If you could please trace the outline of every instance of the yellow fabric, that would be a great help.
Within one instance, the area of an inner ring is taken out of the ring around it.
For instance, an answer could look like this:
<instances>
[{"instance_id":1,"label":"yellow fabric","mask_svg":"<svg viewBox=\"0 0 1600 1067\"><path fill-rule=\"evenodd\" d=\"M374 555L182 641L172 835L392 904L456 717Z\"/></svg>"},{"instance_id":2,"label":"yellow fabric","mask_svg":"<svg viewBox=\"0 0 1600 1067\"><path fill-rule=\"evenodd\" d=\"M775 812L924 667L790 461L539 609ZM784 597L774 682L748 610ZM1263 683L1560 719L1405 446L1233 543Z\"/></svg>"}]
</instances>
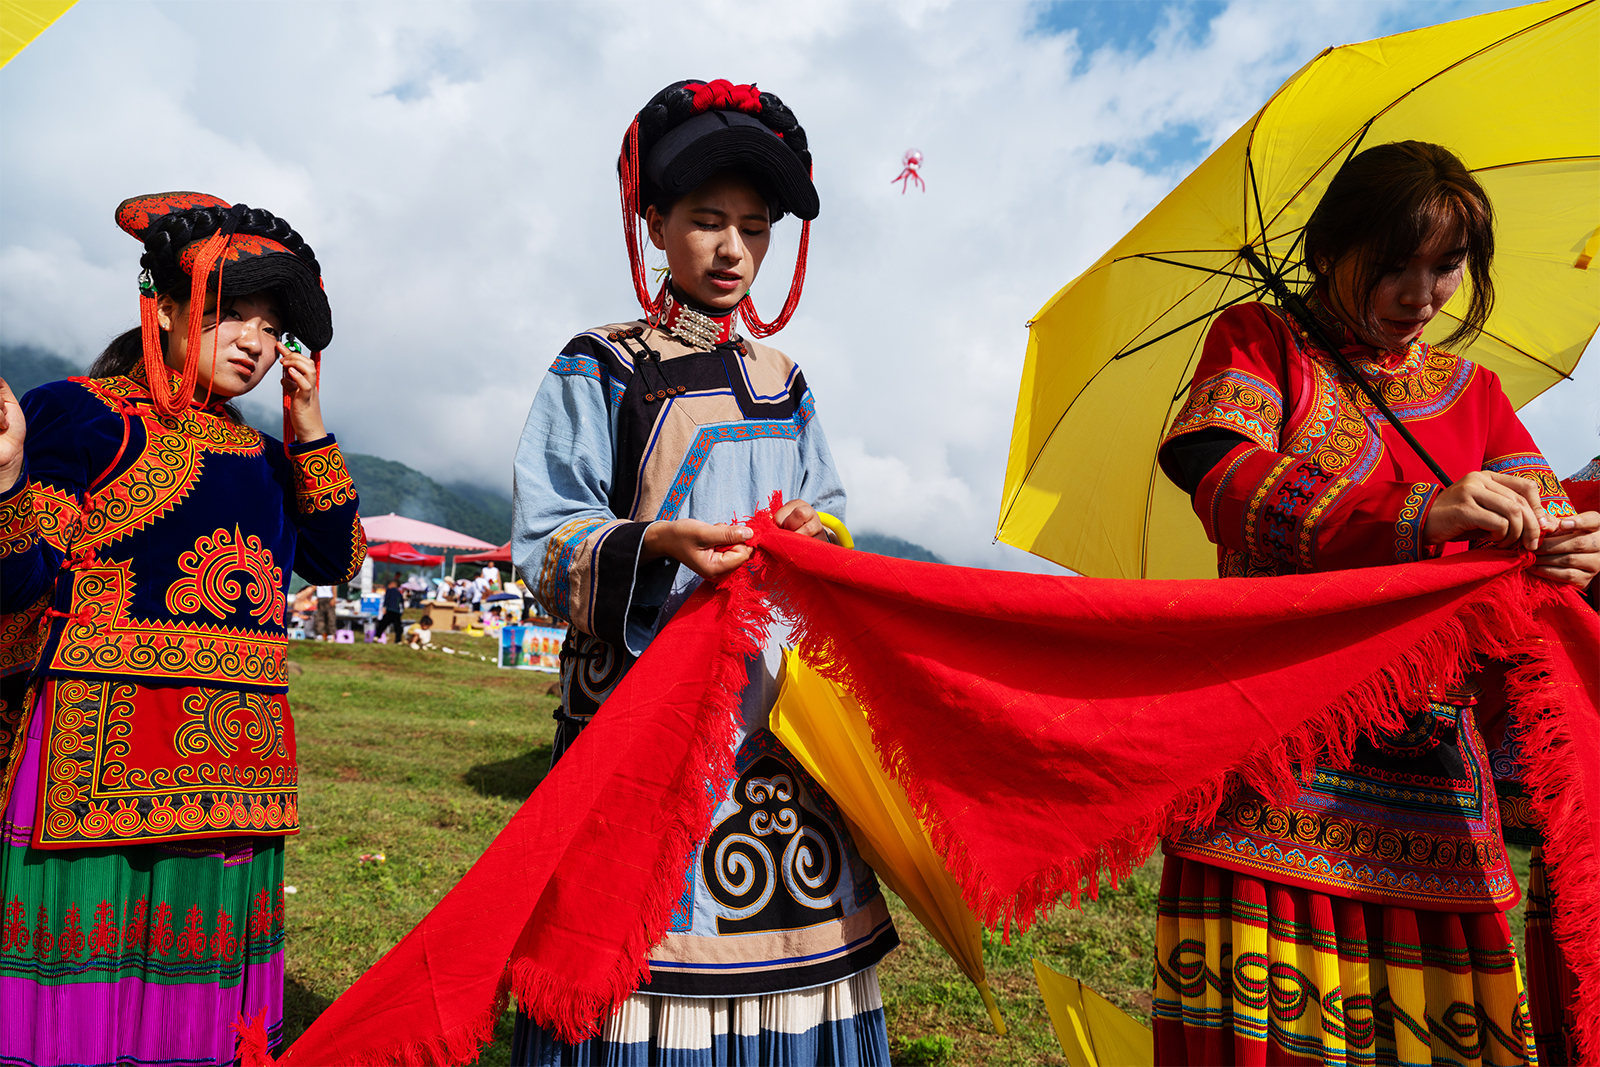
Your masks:
<instances>
[{"instance_id":1,"label":"yellow fabric","mask_svg":"<svg viewBox=\"0 0 1600 1067\"><path fill-rule=\"evenodd\" d=\"M77 0L0 0L0 67L4 66L70 8Z\"/></svg>"},{"instance_id":2,"label":"yellow fabric","mask_svg":"<svg viewBox=\"0 0 1600 1067\"><path fill-rule=\"evenodd\" d=\"M937 940L978 989L997 1032L1003 1036L1007 1029L986 980L979 926L924 831L902 788L882 770L864 712L852 697L805 665L793 650L786 651L782 686L769 720L769 728L818 782L846 816L857 849L878 875Z\"/></svg>"},{"instance_id":3,"label":"yellow fabric","mask_svg":"<svg viewBox=\"0 0 1600 1067\"><path fill-rule=\"evenodd\" d=\"M1238 251L1246 242L1280 260L1287 255L1330 180L1351 150L1409 138L1441 143L1460 155L1485 186L1497 213L1496 308L1480 341L1459 353L1498 373L1512 402L1520 407L1572 371L1600 321L1600 268L1592 264L1600 202L1600 5L1582 0L1551 0L1382 39L1325 50L1285 83L1265 106L1098 261L1054 296L1032 321L997 531L999 539L1089 575L1108 577L1202 577L1215 575L1216 557L1185 494L1166 479L1155 463L1155 449L1183 400L1211 313L1254 287ZM1434 342L1455 328L1450 313L1466 306L1465 286L1426 334Z\"/></svg>"},{"instance_id":4,"label":"yellow fabric","mask_svg":"<svg viewBox=\"0 0 1600 1067\"><path fill-rule=\"evenodd\" d=\"M1334 930L1313 930L1272 919L1241 901L1187 898L1176 916L1164 907L1157 920L1155 1016L1181 1023L1188 1030L1222 1030L1224 1043L1240 1062L1268 1062L1273 1056L1263 1048L1270 1037L1281 1053L1325 1065L1387 1063L1412 1064L1449 1063L1472 1067L1510 1067L1537 1063L1519 966L1488 968L1468 956L1455 970L1442 965L1440 950L1425 948L1415 962L1395 963L1361 952L1339 953ZM1417 956L1415 946L1392 946L1397 955ZM1263 1043L1254 1056L1240 1045ZM1446 1035L1459 1038L1453 1049Z\"/></svg>"},{"instance_id":5,"label":"yellow fabric","mask_svg":"<svg viewBox=\"0 0 1600 1067\"><path fill-rule=\"evenodd\" d=\"M1038 959L1033 959L1033 970L1068 1067L1149 1067L1153 1062L1153 1039L1151 1031L1077 979L1056 972Z\"/></svg>"}]
</instances>

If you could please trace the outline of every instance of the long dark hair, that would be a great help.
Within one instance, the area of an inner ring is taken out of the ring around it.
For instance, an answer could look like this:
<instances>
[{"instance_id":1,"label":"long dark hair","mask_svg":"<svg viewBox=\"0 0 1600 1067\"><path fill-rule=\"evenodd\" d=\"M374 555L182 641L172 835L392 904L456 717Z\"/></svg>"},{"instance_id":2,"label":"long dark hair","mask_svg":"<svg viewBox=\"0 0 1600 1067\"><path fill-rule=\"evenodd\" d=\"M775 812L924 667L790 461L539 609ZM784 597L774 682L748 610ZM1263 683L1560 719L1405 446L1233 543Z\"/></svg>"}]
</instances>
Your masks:
<instances>
[{"instance_id":1,"label":"long dark hair","mask_svg":"<svg viewBox=\"0 0 1600 1067\"><path fill-rule=\"evenodd\" d=\"M96 379L127 375L143 365L143 356L141 332L140 327L134 327L113 338L88 369L87 377ZM245 424L242 412L232 400L224 401L223 409L229 419L240 426ZM165 351L166 334L164 330L161 336L162 346Z\"/></svg>"},{"instance_id":2,"label":"long dark hair","mask_svg":"<svg viewBox=\"0 0 1600 1067\"><path fill-rule=\"evenodd\" d=\"M1386 269L1407 259L1441 226L1457 225L1462 229L1471 298L1457 328L1439 344L1443 349L1463 340L1470 344L1486 323L1495 301L1490 267L1494 256L1494 215L1487 193L1457 156L1442 146L1418 141L1404 141L1375 146L1351 158L1335 176L1305 227L1304 258L1314 277L1313 288L1330 286L1332 269L1346 254L1357 254L1355 284L1359 306L1347 310L1367 334L1381 336L1381 327L1370 300Z\"/></svg>"}]
</instances>

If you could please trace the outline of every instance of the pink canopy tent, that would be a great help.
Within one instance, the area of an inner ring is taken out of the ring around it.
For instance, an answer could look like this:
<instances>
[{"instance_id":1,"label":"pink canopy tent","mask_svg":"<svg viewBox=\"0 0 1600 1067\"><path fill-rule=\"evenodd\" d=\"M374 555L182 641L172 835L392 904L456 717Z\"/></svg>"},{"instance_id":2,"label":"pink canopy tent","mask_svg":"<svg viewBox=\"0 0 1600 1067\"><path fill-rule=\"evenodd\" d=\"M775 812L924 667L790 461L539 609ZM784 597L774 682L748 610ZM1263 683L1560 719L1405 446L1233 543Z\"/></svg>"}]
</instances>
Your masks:
<instances>
[{"instance_id":1,"label":"pink canopy tent","mask_svg":"<svg viewBox=\"0 0 1600 1067\"><path fill-rule=\"evenodd\" d=\"M397 541L437 548L463 549L476 551L493 550L496 546L488 542L439 526L390 513L386 515L361 519L368 544Z\"/></svg>"},{"instance_id":2,"label":"pink canopy tent","mask_svg":"<svg viewBox=\"0 0 1600 1067\"><path fill-rule=\"evenodd\" d=\"M444 562L444 557L420 552L410 544L397 541L391 541L369 546L368 557L374 560L406 565L427 566L438 566Z\"/></svg>"},{"instance_id":3,"label":"pink canopy tent","mask_svg":"<svg viewBox=\"0 0 1600 1067\"><path fill-rule=\"evenodd\" d=\"M468 554L462 554L455 557L456 562L495 563L512 563L509 540L505 545L487 551Z\"/></svg>"}]
</instances>

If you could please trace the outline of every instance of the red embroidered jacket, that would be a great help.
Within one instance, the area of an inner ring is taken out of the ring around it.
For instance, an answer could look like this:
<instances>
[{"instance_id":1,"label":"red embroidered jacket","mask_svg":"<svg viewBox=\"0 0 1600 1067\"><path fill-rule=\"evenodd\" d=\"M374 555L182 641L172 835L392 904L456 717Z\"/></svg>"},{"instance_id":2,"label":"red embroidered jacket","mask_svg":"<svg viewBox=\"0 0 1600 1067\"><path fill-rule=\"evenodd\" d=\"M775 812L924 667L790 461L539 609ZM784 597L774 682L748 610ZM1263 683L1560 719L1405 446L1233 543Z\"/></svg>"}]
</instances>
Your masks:
<instances>
[{"instance_id":1,"label":"red embroidered jacket","mask_svg":"<svg viewBox=\"0 0 1600 1067\"><path fill-rule=\"evenodd\" d=\"M1441 554L1441 548L1422 546L1419 535L1433 500L1441 490L1434 475L1330 359L1312 356L1317 350L1277 310L1255 303L1232 307L1218 316L1208 336L1189 396L1163 444L1162 463L1171 472L1170 444L1179 436L1208 428L1228 430L1243 439L1201 482L1194 495L1194 508L1218 550L1222 576L1300 573L1416 560ZM1380 362L1380 353L1347 337L1346 356L1382 390L1385 400L1447 472L1458 476L1480 468L1533 479L1553 515L1574 514L1559 482L1515 414L1494 372L1416 341L1397 363Z\"/></svg>"},{"instance_id":2,"label":"red embroidered jacket","mask_svg":"<svg viewBox=\"0 0 1600 1067\"><path fill-rule=\"evenodd\" d=\"M287 833L297 827L293 731L286 698L284 600L291 570L316 583L344 582L356 573L366 553L356 493L333 437L289 447L227 418L217 406L168 419L154 415L141 377L63 380L31 391L22 401L27 431L25 476L0 499L0 696L0 805L10 796L30 726L43 737L46 771L22 787L40 789L35 846L56 847L244 833ZM29 724L36 704L44 709L42 723Z\"/></svg>"},{"instance_id":3,"label":"red embroidered jacket","mask_svg":"<svg viewBox=\"0 0 1600 1067\"><path fill-rule=\"evenodd\" d=\"M1280 575L1410 562L1467 546L1423 546L1420 535L1430 506L1442 489L1433 474L1339 368L1279 310L1254 302L1228 309L1214 320L1188 398L1162 446L1162 466L1180 485L1172 445L1190 433L1224 430L1238 441L1200 480L1193 494L1194 508L1218 549L1220 576ZM1520 896L1504 850L1501 811L1516 810L1519 733L1513 723L1476 721L1503 702L1486 690L1481 707L1474 692L1441 693L1413 714L1401 735L1362 737L1351 768L1318 767L1292 804L1275 804L1244 788L1227 798L1216 824L1164 843L1168 853L1344 897L1429 909L1471 911L1510 908ZM1572 505L1490 371L1418 341L1404 353L1379 353L1344 332L1344 352L1446 471L1456 476L1483 468L1534 480L1550 513L1571 516ZM1503 769L1507 796L1498 802L1495 777ZM1479 682L1493 686L1492 671Z\"/></svg>"}]
</instances>

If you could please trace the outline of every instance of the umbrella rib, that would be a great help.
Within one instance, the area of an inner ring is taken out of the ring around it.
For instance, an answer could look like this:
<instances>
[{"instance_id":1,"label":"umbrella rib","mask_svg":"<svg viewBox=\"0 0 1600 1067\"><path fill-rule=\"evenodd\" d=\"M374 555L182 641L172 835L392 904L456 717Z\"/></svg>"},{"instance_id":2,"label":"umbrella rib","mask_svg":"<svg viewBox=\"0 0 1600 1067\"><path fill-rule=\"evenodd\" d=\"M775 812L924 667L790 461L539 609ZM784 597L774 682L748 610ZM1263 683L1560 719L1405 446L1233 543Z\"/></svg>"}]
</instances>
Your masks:
<instances>
[{"instance_id":1,"label":"umbrella rib","mask_svg":"<svg viewBox=\"0 0 1600 1067\"><path fill-rule=\"evenodd\" d=\"M1253 283L1257 280L1254 275L1249 275L1167 259L1157 255L1147 254L1138 254L1124 258L1130 259L1137 258L1230 278L1249 283Z\"/></svg>"},{"instance_id":2,"label":"umbrella rib","mask_svg":"<svg viewBox=\"0 0 1600 1067\"><path fill-rule=\"evenodd\" d=\"M1537 159L1521 160L1498 164L1494 164L1470 169L1475 174L1517 167L1552 163L1569 162L1591 162L1600 160L1600 156L1592 155L1576 155L1574 156L1550 157Z\"/></svg>"},{"instance_id":3,"label":"umbrella rib","mask_svg":"<svg viewBox=\"0 0 1600 1067\"><path fill-rule=\"evenodd\" d=\"M1113 356L1082 385L1057 418L1038 451L1029 462L1026 470L1017 485L1017 491L1006 504L998 522L1002 526L1014 508L1022 488L1028 481L1052 438L1067 414L1082 394L1113 362L1142 348L1155 343L1207 317L1203 315L1179 327L1132 350ZM1247 291L1244 295L1213 308L1209 315L1214 315L1225 308L1259 294L1266 287L1262 285ZM1176 306L1195 291L1191 291L1171 306Z\"/></svg>"},{"instance_id":4,"label":"umbrella rib","mask_svg":"<svg viewBox=\"0 0 1600 1067\"><path fill-rule=\"evenodd\" d=\"M1262 293L1268 287L1263 283L1257 285L1240 296L1214 307L1211 311L1202 314L1174 328L1163 334L1117 354L1112 357L1113 362L1135 353L1206 319L1214 316L1222 310L1235 304L1249 299Z\"/></svg>"},{"instance_id":5,"label":"umbrella rib","mask_svg":"<svg viewBox=\"0 0 1600 1067\"><path fill-rule=\"evenodd\" d=\"M1570 374L1505 339L1501 336L1485 329L1477 331L1482 335L1487 336L1519 355L1551 371L1566 380L1573 380ZM1442 311L1439 314L1459 324L1463 320L1451 313Z\"/></svg>"},{"instance_id":6,"label":"umbrella rib","mask_svg":"<svg viewBox=\"0 0 1600 1067\"><path fill-rule=\"evenodd\" d=\"M1516 38L1533 31L1555 20L1572 14L1592 4L1594 0L1587 1L1557 13L1491 42L1443 67L1398 95L1371 117L1357 134L1352 135L1359 143L1374 122L1420 89L1465 63ZM1334 156L1343 148L1342 143L1285 201L1274 215L1274 222L1328 166Z\"/></svg>"}]
</instances>

